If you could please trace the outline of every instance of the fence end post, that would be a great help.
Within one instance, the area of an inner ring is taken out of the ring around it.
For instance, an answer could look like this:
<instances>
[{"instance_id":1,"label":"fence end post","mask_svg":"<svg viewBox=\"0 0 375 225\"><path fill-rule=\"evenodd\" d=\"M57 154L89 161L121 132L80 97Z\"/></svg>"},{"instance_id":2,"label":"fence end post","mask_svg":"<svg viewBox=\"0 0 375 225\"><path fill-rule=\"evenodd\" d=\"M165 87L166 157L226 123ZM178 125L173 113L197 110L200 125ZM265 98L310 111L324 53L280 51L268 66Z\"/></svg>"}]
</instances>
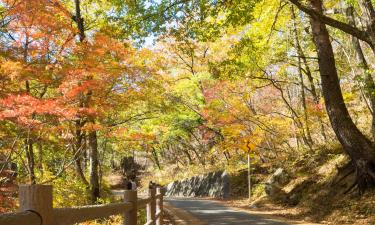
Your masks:
<instances>
[{"instance_id":1,"label":"fence end post","mask_svg":"<svg viewBox=\"0 0 375 225\"><path fill-rule=\"evenodd\" d=\"M125 190L124 195L124 201L127 202L132 203L133 208L129 211L125 212L124 217L124 225L137 225L137 212L138 208L137 207L137 191L135 190Z\"/></svg>"},{"instance_id":2,"label":"fence end post","mask_svg":"<svg viewBox=\"0 0 375 225\"><path fill-rule=\"evenodd\" d=\"M149 204L147 204L147 222L151 222L151 225L155 225L156 209L156 200L155 196L156 194L156 190L153 186L148 189L148 193L151 200Z\"/></svg>"},{"instance_id":3,"label":"fence end post","mask_svg":"<svg viewBox=\"0 0 375 225\"><path fill-rule=\"evenodd\" d=\"M163 199L165 192L164 188L162 187L158 187L156 191L158 195L159 193L160 195L160 196L157 202L157 211L159 214L159 216L156 221L156 225L162 225L164 224L163 215L164 212L163 207Z\"/></svg>"},{"instance_id":4,"label":"fence end post","mask_svg":"<svg viewBox=\"0 0 375 225\"><path fill-rule=\"evenodd\" d=\"M20 211L30 211L35 213L39 215L41 219L41 225L54 225L53 206L53 202L52 185L41 185L36 184L32 185L19 185L19 195Z\"/></svg>"}]
</instances>

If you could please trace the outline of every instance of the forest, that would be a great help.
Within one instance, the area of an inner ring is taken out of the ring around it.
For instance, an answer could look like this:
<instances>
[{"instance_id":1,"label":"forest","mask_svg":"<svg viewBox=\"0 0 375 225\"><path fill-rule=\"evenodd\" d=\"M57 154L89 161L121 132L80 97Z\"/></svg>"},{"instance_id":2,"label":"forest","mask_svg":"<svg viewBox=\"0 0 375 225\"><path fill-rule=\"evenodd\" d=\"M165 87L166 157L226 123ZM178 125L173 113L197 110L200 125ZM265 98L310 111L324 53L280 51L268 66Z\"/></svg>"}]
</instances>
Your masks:
<instances>
[{"instance_id":1,"label":"forest","mask_svg":"<svg viewBox=\"0 0 375 225\"><path fill-rule=\"evenodd\" d=\"M54 188L54 204L60 206L107 203L111 190L108 177L116 173L124 175L122 166L129 157L142 160L142 171L137 178L140 187L144 187L151 180L165 185L174 180L219 170L236 171L246 169L250 159L253 167L266 167L270 171L280 167L292 169L302 164L315 168L318 162L327 161L341 155L345 157L347 176L355 177L343 194L361 196L373 193L375 185L375 30L375 2L370 0L96 0L0 0L0 213L16 209L17 196L3 194L17 184L52 184ZM375 216L374 206L367 212ZM352 201L360 203L361 199L357 197Z\"/></svg>"}]
</instances>

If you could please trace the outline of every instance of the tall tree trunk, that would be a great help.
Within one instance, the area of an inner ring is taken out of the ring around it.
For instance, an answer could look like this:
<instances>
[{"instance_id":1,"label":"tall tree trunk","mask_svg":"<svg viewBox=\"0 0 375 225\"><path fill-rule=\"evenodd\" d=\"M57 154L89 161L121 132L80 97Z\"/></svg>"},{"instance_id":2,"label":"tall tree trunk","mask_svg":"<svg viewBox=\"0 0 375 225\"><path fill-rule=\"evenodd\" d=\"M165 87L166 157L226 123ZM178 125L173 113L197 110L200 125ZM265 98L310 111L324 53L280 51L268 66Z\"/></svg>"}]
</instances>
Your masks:
<instances>
[{"instance_id":1,"label":"tall tree trunk","mask_svg":"<svg viewBox=\"0 0 375 225\"><path fill-rule=\"evenodd\" d=\"M80 0L74 0L75 4L75 17L73 18L77 25L79 33L80 42L83 42L85 39L85 34L84 21L81 15L81 11Z\"/></svg>"},{"instance_id":2,"label":"tall tree trunk","mask_svg":"<svg viewBox=\"0 0 375 225\"><path fill-rule=\"evenodd\" d=\"M39 141L38 146L38 166L37 166L40 173L40 177L43 177L44 175L44 168L43 164L44 158L43 150L43 146Z\"/></svg>"},{"instance_id":3,"label":"tall tree trunk","mask_svg":"<svg viewBox=\"0 0 375 225\"><path fill-rule=\"evenodd\" d=\"M98 152L97 136L97 132L95 130L89 132L88 137L89 135L89 147L90 169L90 183L91 199L92 203L96 203L100 195L99 169ZM81 9L80 0L75 0L75 10L76 10L74 19L77 25L79 32L80 42L84 42L86 36L85 35L84 21L81 14ZM92 95L91 89L87 95L86 102L86 107L90 106L89 105L90 98ZM95 119L90 118L90 122L93 124L95 123Z\"/></svg>"},{"instance_id":4,"label":"tall tree trunk","mask_svg":"<svg viewBox=\"0 0 375 225\"><path fill-rule=\"evenodd\" d=\"M306 132L306 137L308 142L312 145L313 145L313 141L311 136L311 132L310 130L308 114L307 109L306 96L305 92L304 81L302 71L301 59L299 57L298 62L299 74L300 82L301 94L301 98L300 100L302 104L303 110L304 119Z\"/></svg>"},{"instance_id":5,"label":"tall tree trunk","mask_svg":"<svg viewBox=\"0 0 375 225\"><path fill-rule=\"evenodd\" d=\"M89 182L87 180L83 172L82 165L82 158L84 147L83 141L82 124L81 119L78 119L76 122L76 139L74 157L74 163L76 172L78 176L81 180L87 187L89 186Z\"/></svg>"},{"instance_id":6,"label":"tall tree trunk","mask_svg":"<svg viewBox=\"0 0 375 225\"><path fill-rule=\"evenodd\" d=\"M90 132L89 135L89 144L90 152L89 150L90 166L90 175L91 197L91 201L93 204L96 203L100 196L99 172L98 169L99 165L98 154L97 148L98 149L97 139L97 135L96 132Z\"/></svg>"},{"instance_id":7,"label":"tall tree trunk","mask_svg":"<svg viewBox=\"0 0 375 225\"><path fill-rule=\"evenodd\" d=\"M36 184L35 167L35 158L33 146L33 141L31 137L31 129L28 129L27 133L27 137L25 139L25 146L26 150L27 164L29 175L30 183L32 184ZM26 65L27 64L28 58L29 48L29 44L31 43L29 40L29 36L30 35L26 34L23 55L23 61ZM25 88L27 93L31 96L31 91L30 84L29 80L25 80ZM32 118L34 118L34 115L32 115Z\"/></svg>"},{"instance_id":8,"label":"tall tree trunk","mask_svg":"<svg viewBox=\"0 0 375 225\"><path fill-rule=\"evenodd\" d=\"M362 192L368 187L375 184L375 151L374 144L362 134L353 122L346 107L342 94L336 67L333 49L329 37L328 31L325 24L322 21L315 17L311 17L310 21L312 28L312 32L314 43L317 49L319 69L321 78L323 95L325 100L326 109L333 129L337 137L344 149L349 155L356 170L358 189ZM310 0L311 5L314 10L319 13L323 13L322 0Z\"/></svg>"},{"instance_id":9,"label":"tall tree trunk","mask_svg":"<svg viewBox=\"0 0 375 225\"><path fill-rule=\"evenodd\" d=\"M82 129L85 123L81 117L82 116L78 115L78 119L75 122L76 141L75 146L74 158L75 162L74 163L76 172L78 176L85 185L86 185L88 189L90 185L85 176L82 167L82 157L84 149L84 145L83 138L84 134L82 131ZM75 15L73 18L77 25L79 33L80 42L83 42L85 38L84 22L82 17L81 15L80 0L74 0L75 6ZM84 108L84 94L80 93L79 102L80 102L79 106Z\"/></svg>"},{"instance_id":10,"label":"tall tree trunk","mask_svg":"<svg viewBox=\"0 0 375 225\"><path fill-rule=\"evenodd\" d=\"M295 37L295 46L298 54L299 62L298 60L299 65L298 66L300 67L300 60L302 60L305 69L303 70L308 79L311 94L312 94L314 102L317 106L320 102L318 94L316 90L312 74L306 57L302 48L299 40L299 36L297 28L297 20L293 6L291 6L291 15L293 22L293 29ZM327 140L326 134L325 133L324 124L321 117L317 116L320 126L320 131L322 136L325 141ZM299 72L301 77L302 72L302 68L300 68L299 67Z\"/></svg>"},{"instance_id":11,"label":"tall tree trunk","mask_svg":"<svg viewBox=\"0 0 375 225\"><path fill-rule=\"evenodd\" d=\"M295 46L294 46L297 51L298 57L298 72L300 81L301 95L301 101L303 109L304 118L306 133L306 137L308 142L312 144L313 142L309 125L307 108L306 99L305 88L303 75L302 70L301 53L301 49L298 37L298 32L296 23L295 18L293 6L291 6L292 17L293 21L293 29L295 37L295 43L294 41Z\"/></svg>"},{"instance_id":12,"label":"tall tree trunk","mask_svg":"<svg viewBox=\"0 0 375 225\"><path fill-rule=\"evenodd\" d=\"M30 137L28 137L25 141L26 151L27 159L27 163L29 175L30 183L32 184L36 184L35 167L35 157L33 147L33 143Z\"/></svg>"},{"instance_id":13,"label":"tall tree trunk","mask_svg":"<svg viewBox=\"0 0 375 225\"><path fill-rule=\"evenodd\" d=\"M26 152L27 160L29 175L30 183L32 184L36 184L35 165L35 157L33 145L33 140L31 136L31 129L27 130L28 134L25 140ZM30 95L31 95L30 90L30 84L28 80L25 83L27 93ZM27 57L27 47L25 51L26 52L25 61ZM32 118L33 120L35 116L35 115L33 113Z\"/></svg>"},{"instance_id":14,"label":"tall tree trunk","mask_svg":"<svg viewBox=\"0 0 375 225\"><path fill-rule=\"evenodd\" d=\"M356 57L358 62L364 73L364 81L365 91L366 95L370 102L371 107L372 121L372 134L374 141L375 139L375 93L374 95L375 89L375 85L374 81L370 72L370 69L362 49L359 41L356 37L352 36L352 44L356 52ZM351 6L347 6L345 10L345 14L348 20L349 24L355 27L356 27L355 19L354 14L354 8ZM364 7L368 4L363 3ZM372 10L367 10L370 11Z\"/></svg>"}]
</instances>

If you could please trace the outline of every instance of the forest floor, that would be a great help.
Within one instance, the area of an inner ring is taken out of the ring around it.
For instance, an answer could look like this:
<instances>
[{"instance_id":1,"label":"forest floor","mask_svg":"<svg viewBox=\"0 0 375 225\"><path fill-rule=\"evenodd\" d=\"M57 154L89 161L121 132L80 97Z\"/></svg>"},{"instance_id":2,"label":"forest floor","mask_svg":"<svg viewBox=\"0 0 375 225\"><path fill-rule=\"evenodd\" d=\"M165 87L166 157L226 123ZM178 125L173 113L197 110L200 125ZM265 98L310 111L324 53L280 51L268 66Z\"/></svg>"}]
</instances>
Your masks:
<instances>
[{"instance_id":1,"label":"forest floor","mask_svg":"<svg viewBox=\"0 0 375 225\"><path fill-rule=\"evenodd\" d=\"M346 224L365 225L370 225L375 224L375 218L370 216L359 215L354 211L351 213L344 213L337 210L332 210L332 207L328 205L322 205L321 208L322 212L333 211L329 215L321 217L321 213L316 212L312 213L312 212L307 213L306 208L295 206L291 206L276 204L269 201L264 203L260 206L256 207L252 206L247 199L239 199L235 200L217 200L228 206L241 209L254 214L267 216L273 218L282 218L293 222L292 224L332 224L342 225Z\"/></svg>"},{"instance_id":2,"label":"forest floor","mask_svg":"<svg viewBox=\"0 0 375 225\"><path fill-rule=\"evenodd\" d=\"M286 220L291 222L288 223L293 224L306 224L304 225L310 224L308 225L317 224L324 224L324 221L318 222L311 220L311 218L307 217L305 217L299 214L297 209L295 208L291 208L281 207L277 205L275 205L271 203L258 208L250 207L249 204L246 204L247 200L231 200L227 201L220 201L223 203L228 206L241 209L250 213L252 213L260 215L267 216L271 218L276 218Z\"/></svg>"},{"instance_id":3,"label":"forest floor","mask_svg":"<svg viewBox=\"0 0 375 225\"><path fill-rule=\"evenodd\" d=\"M270 174L260 170L255 175L257 182L253 189L260 189L253 195L253 201L249 201L246 195L247 191L247 184L242 184L242 187L238 187L240 183L236 184L240 191L245 192L245 195L234 195L233 199L222 201L221 202L229 206L240 208L250 212L282 217L293 220L303 221L306 223L335 224L339 225L350 224L360 225L375 224L375 190L370 190L361 196L356 189L350 190L355 178L354 173L346 176L348 170L342 168L348 168L348 162L347 157L342 154L333 154L328 157L309 159L295 163L291 168L287 168L290 176L290 180L282 189L288 197L281 200L277 199L270 199L264 192L264 184ZM246 179L246 173L236 178L238 181Z\"/></svg>"}]
</instances>

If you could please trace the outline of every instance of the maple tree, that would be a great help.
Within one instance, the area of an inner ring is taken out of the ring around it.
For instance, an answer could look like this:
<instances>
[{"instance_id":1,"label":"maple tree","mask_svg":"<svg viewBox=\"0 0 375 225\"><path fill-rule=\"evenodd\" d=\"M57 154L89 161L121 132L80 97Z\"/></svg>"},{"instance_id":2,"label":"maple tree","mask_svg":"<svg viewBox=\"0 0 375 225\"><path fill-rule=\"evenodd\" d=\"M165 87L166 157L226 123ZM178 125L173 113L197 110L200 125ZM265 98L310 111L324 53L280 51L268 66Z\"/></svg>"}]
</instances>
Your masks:
<instances>
[{"instance_id":1,"label":"maple tree","mask_svg":"<svg viewBox=\"0 0 375 225\"><path fill-rule=\"evenodd\" d=\"M11 129L16 129L17 137L17 147L13 147L8 154L14 154L18 148L25 148L27 161L22 161L32 183L47 182L42 174L36 174L36 160L42 167L45 159L45 151L55 144L61 145L57 148L66 154L66 150L63 146L69 147L72 163L63 161L61 169L55 176L61 176L67 165L75 164L78 174L84 183L89 184L86 180L81 161L84 153L88 152L97 154L97 133L110 125L104 116L110 109L128 104L122 96L139 94L134 91L136 85L147 80L152 72L150 68L146 66L144 60L151 57L146 51L136 52L129 43L119 42L104 34L98 33L91 35L84 40L82 34L78 41L75 37L80 36L79 28L67 20L71 20L69 7L58 2L44 1L11 1L5 2L10 23L7 27L6 32L10 40L8 49L4 49L4 54L13 54L4 58L2 66L3 84L0 117L5 128L10 129L5 134L12 136ZM93 186L96 181L94 201L99 197L98 176L95 181L89 181ZM84 142L87 136L91 138L87 147ZM100 174L96 173L90 175L90 179ZM38 157L34 154L38 146Z\"/></svg>"}]
</instances>

